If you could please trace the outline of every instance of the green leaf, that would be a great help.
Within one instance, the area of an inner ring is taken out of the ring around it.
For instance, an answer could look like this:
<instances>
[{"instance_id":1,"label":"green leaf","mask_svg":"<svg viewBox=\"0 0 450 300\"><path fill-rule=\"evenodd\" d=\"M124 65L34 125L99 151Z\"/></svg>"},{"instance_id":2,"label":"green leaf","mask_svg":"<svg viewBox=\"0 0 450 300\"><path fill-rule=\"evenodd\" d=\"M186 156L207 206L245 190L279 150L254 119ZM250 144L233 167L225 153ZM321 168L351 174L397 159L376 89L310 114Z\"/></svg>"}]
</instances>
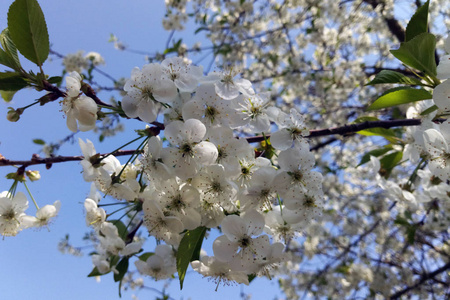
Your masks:
<instances>
[{"instance_id":1,"label":"green leaf","mask_svg":"<svg viewBox=\"0 0 450 300\"><path fill-rule=\"evenodd\" d=\"M16 72L2 72L4 73L0 73L0 90L7 91L17 91L27 86L27 82L21 77L20 73Z\"/></svg>"},{"instance_id":2,"label":"green leaf","mask_svg":"<svg viewBox=\"0 0 450 300\"><path fill-rule=\"evenodd\" d=\"M119 236L123 239L124 238L125 238L128 232L127 233L127 229L123 222L119 220L112 220L111 223L117 227Z\"/></svg>"},{"instance_id":3,"label":"green leaf","mask_svg":"<svg viewBox=\"0 0 450 300\"><path fill-rule=\"evenodd\" d=\"M412 226L407 227L406 231L407 235L407 240L409 244L413 244L415 240L415 235L417 228L418 227L414 225L410 225Z\"/></svg>"},{"instance_id":4,"label":"green leaf","mask_svg":"<svg viewBox=\"0 0 450 300\"><path fill-rule=\"evenodd\" d=\"M248 282L251 283L257 276L255 274L252 274L248 275Z\"/></svg>"},{"instance_id":5,"label":"green leaf","mask_svg":"<svg viewBox=\"0 0 450 300\"><path fill-rule=\"evenodd\" d=\"M40 145L45 145L45 141L41 139L33 139L33 141L32 139L33 143Z\"/></svg>"},{"instance_id":6,"label":"green leaf","mask_svg":"<svg viewBox=\"0 0 450 300\"><path fill-rule=\"evenodd\" d=\"M384 147L386 148L375 149L364 154L360 162L357 166L358 167L370 161L370 157L373 156L377 157L381 156L385 154L393 148L391 147Z\"/></svg>"},{"instance_id":7,"label":"green leaf","mask_svg":"<svg viewBox=\"0 0 450 300\"><path fill-rule=\"evenodd\" d=\"M112 255L111 257L110 255L110 268L111 268L115 266L116 266L120 259L120 256L116 255Z\"/></svg>"},{"instance_id":8,"label":"green leaf","mask_svg":"<svg viewBox=\"0 0 450 300\"><path fill-rule=\"evenodd\" d=\"M419 34L428 32L428 16L429 0L425 3L425 4L418 8L414 15L413 15L406 28L405 37L405 41L408 41L412 39Z\"/></svg>"},{"instance_id":9,"label":"green leaf","mask_svg":"<svg viewBox=\"0 0 450 300\"><path fill-rule=\"evenodd\" d=\"M97 267L93 267L95 268L86 276L88 277L92 277L101 276L106 274L108 273L103 274L98 271Z\"/></svg>"},{"instance_id":10,"label":"green leaf","mask_svg":"<svg viewBox=\"0 0 450 300\"><path fill-rule=\"evenodd\" d=\"M127 272L128 270L129 262L129 258L127 257L123 257L117 265L115 269L119 272L118 273L114 273L114 281L116 282L121 281Z\"/></svg>"},{"instance_id":11,"label":"green leaf","mask_svg":"<svg viewBox=\"0 0 450 300\"><path fill-rule=\"evenodd\" d=\"M152 252L146 252L142 254L139 257L139 259L143 261L147 261L147 259L151 256L155 254Z\"/></svg>"},{"instance_id":12,"label":"green leaf","mask_svg":"<svg viewBox=\"0 0 450 300\"><path fill-rule=\"evenodd\" d=\"M354 120L352 123L361 123L369 121L378 121L379 119L375 117L369 116L364 116L360 117Z\"/></svg>"},{"instance_id":13,"label":"green leaf","mask_svg":"<svg viewBox=\"0 0 450 300\"><path fill-rule=\"evenodd\" d=\"M403 153L402 151L398 151L389 154L380 159L381 170L382 169L383 170L383 174L382 175L387 179L390 175L394 167L398 165L402 159Z\"/></svg>"},{"instance_id":14,"label":"green leaf","mask_svg":"<svg viewBox=\"0 0 450 300\"><path fill-rule=\"evenodd\" d=\"M420 85L422 84L420 80L416 78L410 77L407 76L401 73L389 70L382 70L377 74L373 80L366 84L366 85L387 84L393 84L397 83L409 85Z\"/></svg>"},{"instance_id":15,"label":"green leaf","mask_svg":"<svg viewBox=\"0 0 450 300\"><path fill-rule=\"evenodd\" d=\"M48 56L49 52L49 37L44 15L37 1L35 0L17 0L9 6L8 17L8 26L12 40L22 55L29 60L40 66L44 63Z\"/></svg>"},{"instance_id":16,"label":"green leaf","mask_svg":"<svg viewBox=\"0 0 450 300\"><path fill-rule=\"evenodd\" d=\"M206 231L206 227L199 227L193 230L188 230L183 237L181 241L177 252L176 261L180 284L180 289L184 288L183 287L183 283L186 273L186 271L191 261L198 260L199 258L201 247Z\"/></svg>"},{"instance_id":17,"label":"green leaf","mask_svg":"<svg viewBox=\"0 0 450 300\"><path fill-rule=\"evenodd\" d=\"M373 103L369 107L367 110L375 110L399 105L427 99L432 99L432 95L427 91L423 89L418 89L407 87L397 87L387 91L381 96Z\"/></svg>"},{"instance_id":18,"label":"green leaf","mask_svg":"<svg viewBox=\"0 0 450 300\"><path fill-rule=\"evenodd\" d=\"M394 144L398 142L398 138L396 135L394 130L378 127L377 128L373 128L362 130L355 133L360 134L366 136L379 136L383 137L389 141L389 142L394 143Z\"/></svg>"},{"instance_id":19,"label":"green leaf","mask_svg":"<svg viewBox=\"0 0 450 300\"><path fill-rule=\"evenodd\" d=\"M410 225L408 221L404 218L399 216L398 215L394 221L394 224L397 224L403 226L408 226Z\"/></svg>"},{"instance_id":20,"label":"green leaf","mask_svg":"<svg viewBox=\"0 0 450 300\"><path fill-rule=\"evenodd\" d=\"M404 213L406 219L412 220L412 213L410 211L406 210Z\"/></svg>"},{"instance_id":21,"label":"green leaf","mask_svg":"<svg viewBox=\"0 0 450 300\"><path fill-rule=\"evenodd\" d=\"M5 28L0 35L0 43L3 49L2 51L0 48L0 64L2 64L11 68L17 71L21 70L21 65L19 59L16 47L13 42L10 36L8 28Z\"/></svg>"},{"instance_id":22,"label":"green leaf","mask_svg":"<svg viewBox=\"0 0 450 300\"><path fill-rule=\"evenodd\" d=\"M429 114L439 109L438 108L436 105L434 105L426 109L421 113L419 114L422 116L428 115Z\"/></svg>"},{"instance_id":23,"label":"green leaf","mask_svg":"<svg viewBox=\"0 0 450 300\"><path fill-rule=\"evenodd\" d=\"M0 95L5 102L10 102L13 98L13 97L17 91L6 91L0 90Z\"/></svg>"},{"instance_id":24,"label":"green leaf","mask_svg":"<svg viewBox=\"0 0 450 300\"><path fill-rule=\"evenodd\" d=\"M195 34L196 34L204 30L208 30L208 27L206 27L202 26L202 27L197 28L194 33Z\"/></svg>"},{"instance_id":25,"label":"green leaf","mask_svg":"<svg viewBox=\"0 0 450 300\"><path fill-rule=\"evenodd\" d=\"M435 77L436 75L436 63L434 54L436 43L436 39L434 35L429 33L421 33L410 40L406 42L401 43L399 50L392 50L390 51L395 57L401 61L406 65L416 69L429 75Z\"/></svg>"},{"instance_id":26,"label":"green leaf","mask_svg":"<svg viewBox=\"0 0 450 300\"><path fill-rule=\"evenodd\" d=\"M54 76L49 78L48 77L47 81L52 84L55 84L59 86L61 84L63 77L59 76Z\"/></svg>"}]
</instances>

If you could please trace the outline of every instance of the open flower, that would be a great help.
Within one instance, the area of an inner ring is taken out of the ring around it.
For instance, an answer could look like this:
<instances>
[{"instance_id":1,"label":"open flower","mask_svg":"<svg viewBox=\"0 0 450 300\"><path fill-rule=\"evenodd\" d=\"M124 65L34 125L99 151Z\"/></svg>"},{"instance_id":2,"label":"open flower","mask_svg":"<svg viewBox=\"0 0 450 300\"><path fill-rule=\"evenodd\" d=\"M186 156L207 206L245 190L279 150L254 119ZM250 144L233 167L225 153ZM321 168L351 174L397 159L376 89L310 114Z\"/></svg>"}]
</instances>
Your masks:
<instances>
[{"instance_id":1,"label":"open flower","mask_svg":"<svg viewBox=\"0 0 450 300\"><path fill-rule=\"evenodd\" d=\"M43 207L38 209L35 217L31 216L24 216L23 219L23 225L28 228L29 227L42 227L48 225L51 219L55 217L58 213L60 209L61 204L59 200L56 200L53 205L46 205Z\"/></svg>"},{"instance_id":2,"label":"open flower","mask_svg":"<svg viewBox=\"0 0 450 300\"><path fill-rule=\"evenodd\" d=\"M161 105L161 103L170 103L177 97L177 89L173 81L168 78L164 73L160 65L156 64L147 64L140 70L137 68L133 69L130 79L125 84L124 89L127 93L122 102L122 107L126 115L131 118L139 117L142 121L150 123L155 121Z\"/></svg>"},{"instance_id":3,"label":"open flower","mask_svg":"<svg viewBox=\"0 0 450 300\"><path fill-rule=\"evenodd\" d=\"M168 58L161 62L161 66L163 71L168 77L171 81L172 80L180 92L193 92L196 87L197 87L199 80L203 75L203 68L187 64L183 58L179 57L172 57Z\"/></svg>"},{"instance_id":4,"label":"open flower","mask_svg":"<svg viewBox=\"0 0 450 300\"><path fill-rule=\"evenodd\" d=\"M429 129L424 132L425 147L431 156L430 165L430 169L433 174L437 176L442 180L445 181L450 178L450 134L447 133L450 129L450 123L448 122L440 125L441 132L435 129ZM446 136L442 135L446 132Z\"/></svg>"},{"instance_id":5,"label":"open flower","mask_svg":"<svg viewBox=\"0 0 450 300\"><path fill-rule=\"evenodd\" d=\"M264 227L264 217L253 209L241 217L234 215L228 215L222 222L222 230L224 234L216 239L213 244L213 249L215 257L224 262L229 262L231 269L237 271L243 271L252 272L254 269L254 262L267 256L270 246L268 235L253 237L261 234Z\"/></svg>"},{"instance_id":6,"label":"open flower","mask_svg":"<svg viewBox=\"0 0 450 300\"><path fill-rule=\"evenodd\" d=\"M203 141L206 133L206 128L203 123L196 119L189 119L184 122L178 121L174 121L168 124L165 129L165 135L168 140L174 147L168 148L170 155L170 165L175 166L176 175L183 180L194 176L198 171L201 166L206 166L215 163L218 156L218 151L215 145L211 142Z\"/></svg>"},{"instance_id":7,"label":"open flower","mask_svg":"<svg viewBox=\"0 0 450 300\"><path fill-rule=\"evenodd\" d=\"M93 99L84 95L80 95L81 83L81 76L76 72L71 72L66 78L67 96L63 101L63 110L66 115L67 120L66 122L69 129L73 132L77 132L78 128L81 131L88 131L94 128L97 120L97 105Z\"/></svg>"},{"instance_id":8,"label":"open flower","mask_svg":"<svg viewBox=\"0 0 450 300\"><path fill-rule=\"evenodd\" d=\"M24 228L23 221L25 215L24 211L28 208L28 202L26 197L23 193L19 192L13 197L11 198L9 193L5 191L0 194L0 234L4 236L15 236L18 232Z\"/></svg>"},{"instance_id":9,"label":"open flower","mask_svg":"<svg viewBox=\"0 0 450 300\"><path fill-rule=\"evenodd\" d=\"M149 256L146 261L140 260L136 260L135 264L140 273L148 275L158 280L170 278L176 271L176 262L175 257L173 251L171 247L167 245L162 244L155 247L154 255Z\"/></svg>"},{"instance_id":10,"label":"open flower","mask_svg":"<svg viewBox=\"0 0 450 300\"><path fill-rule=\"evenodd\" d=\"M150 235L154 236L158 239L162 239L167 243L173 245L178 245L181 238L180 234L184 228L183 224L178 217L172 216L165 216L161 208L158 203L149 199L144 202L143 206L144 216L144 223L148 230Z\"/></svg>"},{"instance_id":11,"label":"open flower","mask_svg":"<svg viewBox=\"0 0 450 300\"><path fill-rule=\"evenodd\" d=\"M279 124L280 130L271 134L270 141L273 147L280 150L285 150L291 147L294 141L301 141L306 143L303 138L304 136L309 135L309 131L306 127L304 117L295 109L291 109L290 114L286 114L282 112L279 113L277 123Z\"/></svg>"},{"instance_id":12,"label":"open flower","mask_svg":"<svg viewBox=\"0 0 450 300\"><path fill-rule=\"evenodd\" d=\"M250 81L242 78L234 78L238 73L232 70L234 69L230 69L220 73L215 73L215 72L208 74L207 80L211 80L214 82L216 94L226 100L230 100L234 99L240 95L240 93L247 95L254 95L255 93L253 89Z\"/></svg>"}]
</instances>

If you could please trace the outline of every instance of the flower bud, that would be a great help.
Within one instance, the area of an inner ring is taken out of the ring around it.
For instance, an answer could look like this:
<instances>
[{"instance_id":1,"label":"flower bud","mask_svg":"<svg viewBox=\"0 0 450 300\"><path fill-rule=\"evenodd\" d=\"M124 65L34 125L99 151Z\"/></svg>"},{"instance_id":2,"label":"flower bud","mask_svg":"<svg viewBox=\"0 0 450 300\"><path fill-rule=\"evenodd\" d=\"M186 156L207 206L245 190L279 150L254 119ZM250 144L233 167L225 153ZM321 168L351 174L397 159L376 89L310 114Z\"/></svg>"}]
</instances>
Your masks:
<instances>
[{"instance_id":1,"label":"flower bud","mask_svg":"<svg viewBox=\"0 0 450 300\"><path fill-rule=\"evenodd\" d=\"M7 107L9 108L9 111L7 113L7 120L11 122L16 122L20 119L20 115L23 113L23 109L20 109L20 108L16 110L11 107Z\"/></svg>"},{"instance_id":2,"label":"flower bud","mask_svg":"<svg viewBox=\"0 0 450 300\"><path fill-rule=\"evenodd\" d=\"M14 172L13 173L9 173L5 176L6 178L7 179L11 179L20 182L25 182L26 179L22 172Z\"/></svg>"},{"instance_id":3,"label":"flower bud","mask_svg":"<svg viewBox=\"0 0 450 300\"><path fill-rule=\"evenodd\" d=\"M36 181L40 179L41 177L41 176L38 170L32 171L28 170L27 169L26 174L30 180L31 182Z\"/></svg>"}]
</instances>

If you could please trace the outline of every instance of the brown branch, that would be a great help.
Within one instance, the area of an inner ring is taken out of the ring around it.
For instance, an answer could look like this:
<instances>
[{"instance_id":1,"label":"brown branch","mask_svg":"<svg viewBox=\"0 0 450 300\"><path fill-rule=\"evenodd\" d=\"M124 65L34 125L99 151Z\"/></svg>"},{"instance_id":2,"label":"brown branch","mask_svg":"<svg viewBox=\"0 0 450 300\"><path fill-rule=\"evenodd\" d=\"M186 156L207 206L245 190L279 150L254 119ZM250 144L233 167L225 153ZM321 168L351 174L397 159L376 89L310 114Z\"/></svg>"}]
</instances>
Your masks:
<instances>
[{"instance_id":1,"label":"brown branch","mask_svg":"<svg viewBox=\"0 0 450 300\"><path fill-rule=\"evenodd\" d=\"M433 278L447 270L450 269L450 262L447 262L446 264L432 272L423 274L420 280L415 284L411 286L409 286L402 290L394 294L389 298L391 299L398 299L403 295L412 290L418 287L427 281Z\"/></svg>"},{"instance_id":2,"label":"brown branch","mask_svg":"<svg viewBox=\"0 0 450 300\"><path fill-rule=\"evenodd\" d=\"M397 38L399 42L404 42L405 40L405 31L403 27L401 25L398 20L393 17L383 17L384 20L390 32ZM383 0L364 0L364 2L369 3L367 4L371 5L374 10L376 9L378 5L380 5L384 8L381 9L384 9L385 4Z\"/></svg>"},{"instance_id":3,"label":"brown branch","mask_svg":"<svg viewBox=\"0 0 450 300\"><path fill-rule=\"evenodd\" d=\"M345 125L340 127L336 127L325 129L311 130L310 135L305 138L312 138L333 135L340 135L345 136L366 129L382 127L380 128L389 128L401 126L417 126L421 124L421 119L402 119L400 120L374 121L369 121L361 123ZM72 161L79 161L83 159L83 156L58 156L46 158L41 158L34 154L31 160L10 160L0 156L0 166L9 166L13 165L24 166L26 167L32 165L44 164L49 166L54 163L58 163ZM164 124L157 122L151 123L156 126L148 129L155 131L152 135L157 135L161 129L164 129ZM116 156L120 156L131 155L135 153L135 150L123 150L112 153ZM245 139L250 143L254 143L264 141L264 136L257 136L255 137L250 137ZM270 135L266 135L266 139L270 137ZM101 154L102 157L108 154ZM335 140L331 140L330 143L334 141Z\"/></svg>"},{"instance_id":4,"label":"brown branch","mask_svg":"<svg viewBox=\"0 0 450 300\"><path fill-rule=\"evenodd\" d=\"M48 166L54 163L59 163L73 161L80 161L85 158L82 156L57 156L45 158L42 158L35 154L34 154L31 160L10 160L0 156L0 166L11 166L15 165L18 166L27 167L33 165L44 164ZM119 150L114 153L115 156L123 156L135 154L136 150ZM101 157L108 155L109 154L100 154Z\"/></svg>"},{"instance_id":5,"label":"brown branch","mask_svg":"<svg viewBox=\"0 0 450 300\"><path fill-rule=\"evenodd\" d=\"M340 127L334 127L326 129L311 130L309 136L304 136L307 138L312 138L333 135L340 135L345 136L362 130L374 128L389 128L403 126L417 126L421 124L421 119L401 119L399 120L372 121L370 121L354 124L345 125ZM260 142L264 140L264 136L248 137L247 140L250 143ZM270 137L270 135L266 135L266 138Z\"/></svg>"}]
</instances>

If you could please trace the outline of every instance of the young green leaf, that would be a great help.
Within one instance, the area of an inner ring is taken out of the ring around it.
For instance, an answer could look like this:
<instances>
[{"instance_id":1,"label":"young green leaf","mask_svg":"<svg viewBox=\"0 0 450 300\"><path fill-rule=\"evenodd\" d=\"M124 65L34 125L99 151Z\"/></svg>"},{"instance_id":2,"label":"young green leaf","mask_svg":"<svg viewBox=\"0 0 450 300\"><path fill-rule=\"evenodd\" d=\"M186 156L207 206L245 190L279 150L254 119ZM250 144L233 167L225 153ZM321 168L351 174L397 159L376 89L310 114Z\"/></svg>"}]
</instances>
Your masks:
<instances>
[{"instance_id":1,"label":"young green leaf","mask_svg":"<svg viewBox=\"0 0 450 300\"><path fill-rule=\"evenodd\" d=\"M398 59L406 65L416 69L429 75L435 77L436 75L436 63L434 54L436 43L436 39L434 35L429 33L421 33L410 40L406 42L401 43L399 50L391 50L390 52Z\"/></svg>"},{"instance_id":2,"label":"young green leaf","mask_svg":"<svg viewBox=\"0 0 450 300\"><path fill-rule=\"evenodd\" d=\"M127 228L122 221L118 220L113 220L111 221L110 221L113 225L117 227L119 236L123 239L124 238L125 238L128 232L127 233Z\"/></svg>"},{"instance_id":3,"label":"young green leaf","mask_svg":"<svg viewBox=\"0 0 450 300\"><path fill-rule=\"evenodd\" d=\"M139 257L139 259L143 261L147 261L147 259L151 256L155 254L152 252L146 252L142 254Z\"/></svg>"},{"instance_id":4,"label":"young green leaf","mask_svg":"<svg viewBox=\"0 0 450 300\"><path fill-rule=\"evenodd\" d=\"M88 277L92 277L101 276L106 274L108 273L103 274L99 272L97 267L93 267L95 268L86 276Z\"/></svg>"},{"instance_id":5,"label":"young green leaf","mask_svg":"<svg viewBox=\"0 0 450 300\"><path fill-rule=\"evenodd\" d=\"M116 271L117 269L118 273L114 273L114 281L116 282L121 281L127 272L128 270L129 262L129 258L124 256L116 266Z\"/></svg>"},{"instance_id":6,"label":"young green leaf","mask_svg":"<svg viewBox=\"0 0 450 300\"><path fill-rule=\"evenodd\" d=\"M3 49L0 49L0 64L2 64L11 68L17 71L20 71L21 67L21 66L18 55L16 46L14 44L10 36L10 34L8 28L5 28L0 35L0 43Z\"/></svg>"},{"instance_id":7,"label":"young green leaf","mask_svg":"<svg viewBox=\"0 0 450 300\"><path fill-rule=\"evenodd\" d=\"M8 13L8 26L12 40L22 55L29 60L40 66L44 63L48 56L49 52L49 37L45 20L44 15L37 1L35 0L16 0L10 7Z\"/></svg>"},{"instance_id":8,"label":"young green leaf","mask_svg":"<svg viewBox=\"0 0 450 300\"><path fill-rule=\"evenodd\" d=\"M177 269L179 277L180 285L180 289L182 289L184 280L188 266L191 261L198 260L199 258L201 247L206 231L206 227L199 227L195 229L187 231L183 237L181 241L177 252L176 259Z\"/></svg>"},{"instance_id":9,"label":"young green leaf","mask_svg":"<svg viewBox=\"0 0 450 300\"><path fill-rule=\"evenodd\" d=\"M414 15L413 15L406 28L405 37L405 41L408 41L412 39L419 34L428 32L428 16L429 0L425 3L425 4L418 8Z\"/></svg>"},{"instance_id":10,"label":"young green leaf","mask_svg":"<svg viewBox=\"0 0 450 300\"><path fill-rule=\"evenodd\" d=\"M356 123L361 123L369 121L379 121L379 119L375 117L371 116L363 116L361 117L360 117L356 119L351 123L353 123L358 124Z\"/></svg>"},{"instance_id":11,"label":"young green leaf","mask_svg":"<svg viewBox=\"0 0 450 300\"><path fill-rule=\"evenodd\" d=\"M54 76L49 78L46 80L50 83L55 84L58 86L61 84L63 77L59 76Z\"/></svg>"},{"instance_id":12,"label":"young green leaf","mask_svg":"<svg viewBox=\"0 0 450 300\"><path fill-rule=\"evenodd\" d=\"M381 96L373 103L369 107L367 110L375 110L390 107L412 102L429 99L432 99L432 95L427 91L423 89L418 89L407 87L397 87L387 91Z\"/></svg>"},{"instance_id":13,"label":"young green leaf","mask_svg":"<svg viewBox=\"0 0 450 300\"><path fill-rule=\"evenodd\" d=\"M379 136L383 137L389 141L389 142L394 144L398 143L398 138L395 133L394 131L395 130L378 127L374 128L373 128L362 130L355 133L360 134L366 136Z\"/></svg>"},{"instance_id":14,"label":"young green leaf","mask_svg":"<svg viewBox=\"0 0 450 300\"><path fill-rule=\"evenodd\" d=\"M366 85L387 84L394 84L396 83L410 85L420 85L422 84L420 80L416 78L410 77L407 76L401 73L389 70L383 70L377 74L373 80L366 84Z\"/></svg>"},{"instance_id":15,"label":"young green leaf","mask_svg":"<svg viewBox=\"0 0 450 300\"><path fill-rule=\"evenodd\" d=\"M45 141L41 139L34 139L32 140L33 142L34 143L38 145L45 145Z\"/></svg>"},{"instance_id":16,"label":"young green leaf","mask_svg":"<svg viewBox=\"0 0 450 300\"><path fill-rule=\"evenodd\" d=\"M409 244L414 244L415 239L415 235L417 228L417 226L415 225L410 225L406 230L407 236L407 240Z\"/></svg>"},{"instance_id":17,"label":"young green leaf","mask_svg":"<svg viewBox=\"0 0 450 300\"><path fill-rule=\"evenodd\" d=\"M380 161L381 169L385 171L384 172L383 176L387 179L390 175L394 167L398 165L400 162L403 156L403 152L401 151L397 151L387 155L380 159Z\"/></svg>"},{"instance_id":18,"label":"young green leaf","mask_svg":"<svg viewBox=\"0 0 450 300\"><path fill-rule=\"evenodd\" d=\"M17 91L8 91L0 90L0 95L2 99L6 102L10 102L13 98L13 97Z\"/></svg>"},{"instance_id":19,"label":"young green leaf","mask_svg":"<svg viewBox=\"0 0 450 300\"><path fill-rule=\"evenodd\" d=\"M368 152L363 155L360 162L357 166L358 167L370 161L370 157L373 156L378 157L385 154L386 153L392 149L392 147L383 147L385 148L375 149L373 150Z\"/></svg>"},{"instance_id":20,"label":"young green leaf","mask_svg":"<svg viewBox=\"0 0 450 300\"><path fill-rule=\"evenodd\" d=\"M16 72L2 72L4 73L0 73L0 90L7 91L17 91L27 86L27 82L21 77L20 73Z\"/></svg>"},{"instance_id":21,"label":"young green leaf","mask_svg":"<svg viewBox=\"0 0 450 300\"><path fill-rule=\"evenodd\" d=\"M438 108L436 105L434 105L426 109L422 112L419 114L422 116L428 115L429 114L439 109Z\"/></svg>"}]
</instances>

